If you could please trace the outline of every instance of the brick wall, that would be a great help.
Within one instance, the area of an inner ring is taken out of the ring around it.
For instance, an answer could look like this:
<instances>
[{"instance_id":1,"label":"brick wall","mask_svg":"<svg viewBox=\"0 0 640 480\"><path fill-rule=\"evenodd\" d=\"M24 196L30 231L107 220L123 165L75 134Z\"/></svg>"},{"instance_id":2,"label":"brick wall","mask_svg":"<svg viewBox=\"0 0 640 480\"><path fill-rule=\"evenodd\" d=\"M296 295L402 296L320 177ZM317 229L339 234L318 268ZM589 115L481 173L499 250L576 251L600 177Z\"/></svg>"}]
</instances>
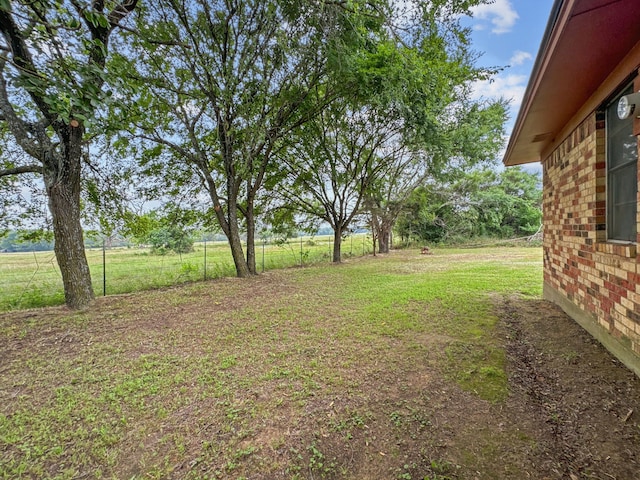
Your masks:
<instances>
[{"instance_id":1,"label":"brick wall","mask_svg":"<svg viewBox=\"0 0 640 480\"><path fill-rule=\"evenodd\" d=\"M640 358L640 271L635 244L606 243L606 164L605 147L606 143L604 113L594 113L581 124L543 163L544 174L543 201L544 223L544 274L545 288L550 288L587 314L589 320L600 325L626 348Z\"/></svg>"}]
</instances>

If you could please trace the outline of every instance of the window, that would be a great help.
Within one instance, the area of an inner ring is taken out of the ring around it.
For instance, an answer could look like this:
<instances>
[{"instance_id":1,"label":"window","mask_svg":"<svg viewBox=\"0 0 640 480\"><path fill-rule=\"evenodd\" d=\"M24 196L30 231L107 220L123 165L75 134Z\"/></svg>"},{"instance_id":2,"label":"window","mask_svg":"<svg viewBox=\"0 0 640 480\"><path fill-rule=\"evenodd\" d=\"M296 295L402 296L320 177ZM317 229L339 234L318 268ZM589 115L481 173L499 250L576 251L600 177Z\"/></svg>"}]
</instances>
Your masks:
<instances>
[{"instance_id":1,"label":"window","mask_svg":"<svg viewBox=\"0 0 640 480\"><path fill-rule=\"evenodd\" d=\"M633 120L637 115L635 111L628 119L620 120L617 114L617 106L619 97L633 92L630 85L608 106L606 119L607 123L607 234L608 240L636 242L637 228L637 197L638 185L637 174L638 152L638 140L633 134Z\"/></svg>"}]
</instances>

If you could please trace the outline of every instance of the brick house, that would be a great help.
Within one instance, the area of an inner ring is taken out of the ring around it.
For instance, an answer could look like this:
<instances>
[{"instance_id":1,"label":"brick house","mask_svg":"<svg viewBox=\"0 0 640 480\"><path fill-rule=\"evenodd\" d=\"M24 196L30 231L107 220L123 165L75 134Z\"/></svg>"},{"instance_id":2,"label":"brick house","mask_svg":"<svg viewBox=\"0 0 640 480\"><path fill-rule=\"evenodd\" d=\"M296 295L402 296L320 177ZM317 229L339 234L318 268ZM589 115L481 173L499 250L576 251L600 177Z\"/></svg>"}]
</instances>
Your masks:
<instances>
[{"instance_id":1,"label":"brick house","mask_svg":"<svg viewBox=\"0 0 640 480\"><path fill-rule=\"evenodd\" d=\"M637 246L640 241L639 172L637 167L640 126L640 95L628 96L640 90L640 0L555 0L541 45L504 158L505 166L541 162L543 171L544 273L544 297L557 304L640 377L640 257Z\"/></svg>"}]
</instances>

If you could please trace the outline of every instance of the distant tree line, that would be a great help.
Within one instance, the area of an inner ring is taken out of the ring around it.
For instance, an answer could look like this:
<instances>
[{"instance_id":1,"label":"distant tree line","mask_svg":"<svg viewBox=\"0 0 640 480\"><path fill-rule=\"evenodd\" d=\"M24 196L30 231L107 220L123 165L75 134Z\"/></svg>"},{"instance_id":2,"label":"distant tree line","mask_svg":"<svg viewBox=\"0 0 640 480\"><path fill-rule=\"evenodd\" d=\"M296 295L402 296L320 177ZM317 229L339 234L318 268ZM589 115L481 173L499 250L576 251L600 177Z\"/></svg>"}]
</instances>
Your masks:
<instances>
[{"instance_id":1,"label":"distant tree line","mask_svg":"<svg viewBox=\"0 0 640 480\"><path fill-rule=\"evenodd\" d=\"M540 230L542 219L541 201L542 193L539 174L530 173L519 167L515 167L499 172L492 168L486 167L480 170L463 173L454 181L443 183L424 184L412 190L398 212L397 218L391 227L400 245L417 242L426 244L467 242L480 237L505 238L532 236ZM163 215L156 210L135 217L135 222L129 221L129 229L122 232L128 236L108 239L109 246L147 246L156 254L192 252L195 240L213 241L222 239L222 235L189 227L184 219L178 219L173 215ZM24 252L53 250L53 240L35 231L8 231L0 240L0 252ZM293 229L283 234L281 229L275 231L263 230L260 237L264 240L298 236L301 232ZM98 232L90 232L85 238L85 247L90 248L102 247L106 239L101 239ZM331 226L322 226L310 234L321 235L334 234ZM366 224L367 217L362 215L359 219L365 228L352 228L354 232L371 231L371 226Z\"/></svg>"},{"instance_id":2,"label":"distant tree line","mask_svg":"<svg viewBox=\"0 0 640 480\"><path fill-rule=\"evenodd\" d=\"M8 231L0 239L0 252L21 252L44 251L53 250L53 240L44 238L30 238L28 235L26 236L17 231Z\"/></svg>"}]
</instances>

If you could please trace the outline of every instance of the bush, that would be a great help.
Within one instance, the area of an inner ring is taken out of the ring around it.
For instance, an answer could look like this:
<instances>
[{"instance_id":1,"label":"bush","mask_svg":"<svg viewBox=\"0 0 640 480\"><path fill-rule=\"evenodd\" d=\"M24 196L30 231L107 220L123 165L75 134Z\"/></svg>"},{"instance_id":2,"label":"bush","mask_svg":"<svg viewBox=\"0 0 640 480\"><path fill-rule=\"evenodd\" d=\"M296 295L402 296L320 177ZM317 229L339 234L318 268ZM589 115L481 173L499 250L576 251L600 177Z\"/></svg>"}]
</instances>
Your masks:
<instances>
[{"instance_id":1,"label":"bush","mask_svg":"<svg viewBox=\"0 0 640 480\"><path fill-rule=\"evenodd\" d=\"M171 251L179 254L192 252L194 242L189 233L177 227L161 227L151 231L148 237L148 241L151 245L151 249L152 253L163 255Z\"/></svg>"}]
</instances>

